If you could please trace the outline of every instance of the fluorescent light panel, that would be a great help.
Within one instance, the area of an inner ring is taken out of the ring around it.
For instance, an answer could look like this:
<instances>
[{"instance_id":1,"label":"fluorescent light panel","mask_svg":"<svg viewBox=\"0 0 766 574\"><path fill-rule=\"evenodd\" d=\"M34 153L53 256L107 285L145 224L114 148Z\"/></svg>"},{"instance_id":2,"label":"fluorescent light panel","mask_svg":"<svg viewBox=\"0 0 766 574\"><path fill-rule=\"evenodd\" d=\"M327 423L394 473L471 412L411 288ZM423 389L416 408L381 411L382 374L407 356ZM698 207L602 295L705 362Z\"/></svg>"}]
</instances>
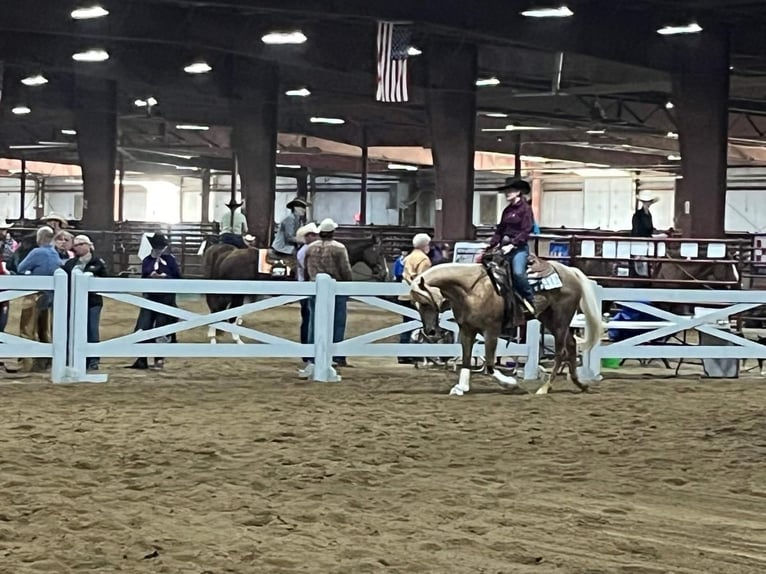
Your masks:
<instances>
[{"instance_id":1,"label":"fluorescent light panel","mask_svg":"<svg viewBox=\"0 0 766 574\"><path fill-rule=\"evenodd\" d=\"M265 35L262 38L263 43L275 45L296 44L302 44L307 41L307 37L300 31L292 31L290 32L272 32Z\"/></svg>"},{"instance_id":2,"label":"fluorescent light panel","mask_svg":"<svg viewBox=\"0 0 766 574\"><path fill-rule=\"evenodd\" d=\"M657 30L657 33L661 35L670 35L687 34L698 33L704 30L696 23L689 23L691 24L680 26L666 26Z\"/></svg>"},{"instance_id":3,"label":"fluorescent light panel","mask_svg":"<svg viewBox=\"0 0 766 574\"><path fill-rule=\"evenodd\" d=\"M310 123L320 123L333 125L337 125L344 124L345 120L338 118L313 117L312 117L310 119Z\"/></svg>"},{"instance_id":4,"label":"fluorescent light panel","mask_svg":"<svg viewBox=\"0 0 766 574\"><path fill-rule=\"evenodd\" d=\"M304 87L303 88L290 90L289 90L284 93L288 96L301 97L306 97L311 95L311 91Z\"/></svg>"},{"instance_id":5,"label":"fluorescent light panel","mask_svg":"<svg viewBox=\"0 0 766 574\"><path fill-rule=\"evenodd\" d=\"M175 127L180 130L203 131L207 131L210 129L209 126L204 125L192 124L179 124Z\"/></svg>"},{"instance_id":6,"label":"fluorescent light panel","mask_svg":"<svg viewBox=\"0 0 766 574\"><path fill-rule=\"evenodd\" d=\"M21 83L27 86L40 86L48 83L48 80L44 76L40 74L35 74L37 75L27 77L21 80Z\"/></svg>"},{"instance_id":7,"label":"fluorescent light panel","mask_svg":"<svg viewBox=\"0 0 766 574\"><path fill-rule=\"evenodd\" d=\"M387 167L390 170L414 171L417 171L419 167L411 165L394 163L389 163Z\"/></svg>"},{"instance_id":8,"label":"fluorescent light panel","mask_svg":"<svg viewBox=\"0 0 766 574\"><path fill-rule=\"evenodd\" d=\"M566 6L561 6L557 8L538 8L522 11L521 14L526 17L543 18L552 18L571 17L574 13Z\"/></svg>"},{"instance_id":9,"label":"fluorescent light panel","mask_svg":"<svg viewBox=\"0 0 766 574\"><path fill-rule=\"evenodd\" d=\"M101 62L109 59L109 54L105 50L97 49L92 49L86 51L73 54L72 59L79 62Z\"/></svg>"},{"instance_id":10,"label":"fluorescent light panel","mask_svg":"<svg viewBox=\"0 0 766 574\"><path fill-rule=\"evenodd\" d=\"M13 114L18 115L25 115L31 113L31 109L28 106L24 105L18 105L11 110Z\"/></svg>"},{"instance_id":11,"label":"fluorescent light panel","mask_svg":"<svg viewBox=\"0 0 766 574\"><path fill-rule=\"evenodd\" d=\"M500 80L494 76L490 78L477 79L475 84L478 87L495 86L500 84Z\"/></svg>"},{"instance_id":12,"label":"fluorescent light panel","mask_svg":"<svg viewBox=\"0 0 766 574\"><path fill-rule=\"evenodd\" d=\"M77 134L76 130L72 129L62 129L61 132L64 136L65 135L73 136Z\"/></svg>"},{"instance_id":13,"label":"fluorescent light panel","mask_svg":"<svg viewBox=\"0 0 766 574\"><path fill-rule=\"evenodd\" d=\"M76 20L83 20L100 18L108 15L109 11L97 4L90 6L77 8L71 12L71 17Z\"/></svg>"},{"instance_id":14,"label":"fluorescent light panel","mask_svg":"<svg viewBox=\"0 0 766 574\"><path fill-rule=\"evenodd\" d=\"M195 62L184 67L184 72L191 74L203 74L212 71L212 67L204 61L198 61L200 62Z\"/></svg>"}]
</instances>

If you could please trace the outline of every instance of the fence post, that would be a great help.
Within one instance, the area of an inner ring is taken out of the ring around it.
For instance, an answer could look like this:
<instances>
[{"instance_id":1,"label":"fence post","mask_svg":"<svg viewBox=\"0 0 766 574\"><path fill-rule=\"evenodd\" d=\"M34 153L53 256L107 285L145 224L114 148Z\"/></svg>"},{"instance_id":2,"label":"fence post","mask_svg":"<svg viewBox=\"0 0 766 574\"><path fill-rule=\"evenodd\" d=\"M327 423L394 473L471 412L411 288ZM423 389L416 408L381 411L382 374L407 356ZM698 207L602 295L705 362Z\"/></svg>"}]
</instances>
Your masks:
<instances>
[{"instance_id":1,"label":"fence post","mask_svg":"<svg viewBox=\"0 0 766 574\"><path fill-rule=\"evenodd\" d=\"M73 272L72 293L73 308L70 310L71 318L70 343L71 347L70 364L70 379L75 380L85 380L87 363L85 350L83 346L87 343L88 299L88 283L91 275L82 273L79 269Z\"/></svg>"},{"instance_id":2,"label":"fence post","mask_svg":"<svg viewBox=\"0 0 766 574\"><path fill-rule=\"evenodd\" d=\"M341 380L332 365L333 330L336 288L337 284L329 275L322 273L316 277L316 296L314 304L314 314L312 318L314 331L314 344L315 350L313 380L323 382L336 382Z\"/></svg>"},{"instance_id":3,"label":"fence post","mask_svg":"<svg viewBox=\"0 0 766 574\"><path fill-rule=\"evenodd\" d=\"M53 383L62 383L65 377L67 368L67 313L69 300L68 285L68 277L65 271L58 269L53 276L53 285L54 289L53 298L52 325L52 345L51 378Z\"/></svg>"},{"instance_id":4,"label":"fence post","mask_svg":"<svg viewBox=\"0 0 766 574\"><path fill-rule=\"evenodd\" d=\"M527 357L524 369L524 380L534 380L538 379L539 358L541 341L541 325L540 321L535 319L527 322L526 329L526 335Z\"/></svg>"}]
</instances>

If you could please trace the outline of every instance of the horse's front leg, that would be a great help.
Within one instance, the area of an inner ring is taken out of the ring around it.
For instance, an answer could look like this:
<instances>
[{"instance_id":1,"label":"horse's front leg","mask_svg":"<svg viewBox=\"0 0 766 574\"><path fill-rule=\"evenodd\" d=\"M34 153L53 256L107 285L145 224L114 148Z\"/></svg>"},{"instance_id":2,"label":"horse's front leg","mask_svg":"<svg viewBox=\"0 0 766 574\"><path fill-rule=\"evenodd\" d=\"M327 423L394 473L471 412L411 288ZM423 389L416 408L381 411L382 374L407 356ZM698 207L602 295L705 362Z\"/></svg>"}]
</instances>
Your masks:
<instances>
[{"instance_id":1,"label":"horse's front leg","mask_svg":"<svg viewBox=\"0 0 766 574\"><path fill-rule=\"evenodd\" d=\"M232 295L230 302L230 308L241 307L244 302L244 296L240 295ZM228 321L232 324L237 325L241 324L241 316L234 316L236 317L231 317ZM232 338L234 343L239 344L244 344L240 337L240 335L236 333L232 333Z\"/></svg>"},{"instance_id":2,"label":"horse's front leg","mask_svg":"<svg viewBox=\"0 0 766 574\"><path fill-rule=\"evenodd\" d=\"M461 328L459 333L462 350L462 359L458 383L451 388L450 395L461 396L465 393L470 391L470 382L473 345L476 337L476 331L467 329Z\"/></svg>"},{"instance_id":3,"label":"horse's front leg","mask_svg":"<svg viewBox=\"0 0 766 574\"><path fill-rule=\"evenodd\" d=\"M513 389L517 388L517 382L514 377L504 375L494 368L498 338L498 334L484 331L485 347L485 372L496 379L499 385L507 389Z\"/></svg>"}]
</instances>

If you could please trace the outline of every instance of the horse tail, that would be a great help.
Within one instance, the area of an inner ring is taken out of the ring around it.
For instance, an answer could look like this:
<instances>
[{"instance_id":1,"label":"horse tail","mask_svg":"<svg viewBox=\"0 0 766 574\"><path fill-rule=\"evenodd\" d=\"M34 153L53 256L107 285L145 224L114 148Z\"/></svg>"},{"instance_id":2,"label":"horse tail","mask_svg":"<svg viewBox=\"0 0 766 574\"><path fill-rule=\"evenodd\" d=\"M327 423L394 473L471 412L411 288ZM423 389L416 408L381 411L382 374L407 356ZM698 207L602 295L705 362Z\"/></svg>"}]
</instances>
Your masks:
<instances>
[{"instance_id":1,"label":"horse tail","mask_svg":"<svg viewBox=\"0 0 766 574\"><path fill-rule=\"evenodd\" d=\"M585 317L587 338L583 347L586 350L592 349L598 342L601 338L604 330L604 324L602 320L601 311L593 282L580 270L570 266L569 269L575 277L580 285L581 289L580 307Z\"/></svg>"}]
</instances>

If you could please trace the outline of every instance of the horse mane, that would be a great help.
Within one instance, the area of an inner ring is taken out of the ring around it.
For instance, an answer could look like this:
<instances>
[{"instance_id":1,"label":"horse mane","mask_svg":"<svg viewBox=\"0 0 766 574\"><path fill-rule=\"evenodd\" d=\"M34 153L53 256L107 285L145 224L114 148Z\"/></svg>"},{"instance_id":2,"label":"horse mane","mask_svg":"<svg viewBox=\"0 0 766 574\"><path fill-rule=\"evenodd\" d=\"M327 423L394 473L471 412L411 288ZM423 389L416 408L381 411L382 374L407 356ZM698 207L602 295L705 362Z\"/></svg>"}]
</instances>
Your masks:
<instances>
[{"instance_id":1,"label":"horse mane","mask_svg":"<svg viewBox=\"0 0 766 574\"><path fill-rule=\"evenodd\" d=\"M427 302L431 301L438 306L442 304L445 298L442 293L443 289L457 286L467 291L472 289L483 280L490 280L481 264L469 263L444 263L431 267L416 277L411 286L411 292L416 300Z\"/></svg>"}]
</instances>

